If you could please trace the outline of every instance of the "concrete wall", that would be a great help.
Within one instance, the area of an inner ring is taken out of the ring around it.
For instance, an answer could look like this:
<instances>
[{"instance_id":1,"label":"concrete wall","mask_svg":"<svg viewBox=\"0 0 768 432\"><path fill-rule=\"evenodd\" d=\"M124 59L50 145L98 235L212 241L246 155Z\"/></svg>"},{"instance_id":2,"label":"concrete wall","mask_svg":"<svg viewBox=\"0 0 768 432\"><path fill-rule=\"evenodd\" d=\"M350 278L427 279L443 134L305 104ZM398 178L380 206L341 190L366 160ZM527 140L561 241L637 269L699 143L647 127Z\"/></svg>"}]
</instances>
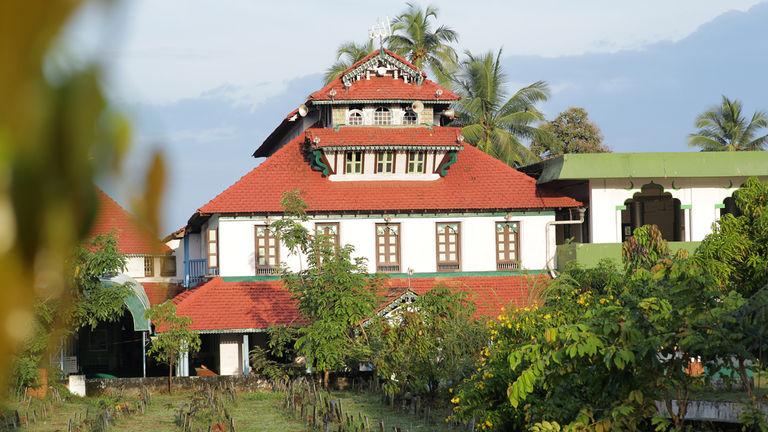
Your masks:
<instances>
[{"instance_id":1,"label":"concrete wall","mask_svg":"<svg viewBox=\"0 0 768 432\"><path fill-rule=\"evenodd\" d=\"M690 206L684 212L686 232L683 241L700 241L711 232L712 224L719 219L720 210L717 206L723 203L724 198L731 196L747 178L741 177L730 178L684 179L653 179L649 178L590 180L590 230L592 243L610 243L621 242L621 210L616 209L635 194L640 192L643 185L653 182L664 187L664 192L670 192L673 198L679 199L682 207Z\"/></svg>"},{"instance_id":2,"label":"concrete wall","mask_svg":"<svg viewBox=\"0 0 768 432\"><path fill-rule=\"evenodd\" d=\"M102 379L86 379L86 392L87 396L107 395L117 393L126 394L138 394L142 388L146 388L151 392L164 392L167 387L167 377L149 377L145 378L124 378ZM209 386L226 385L233 384L238 391L250 391L270 389L272 384L266 379L252 375L246 376L225 376L203 377L196 376L188 377L172 377L172 385L175 390L202 390Z\"/></svg>"},{"instance_id":3,"label":"concrete wall","mask_svg":"<svg viewBox=\"0 0 768 432\"><path fill-rule=\"evenodd\" d=\"M389 223L401 223L401 271L405 272L410 268L418 273L437 272L435 222L461 222L461 271L496 271L495 223L504 221L504 216L463 216L459 217L393 217ZM222 217L219 222L220 251L221 259L220 276L251 276L255 274L254 257L254 225L265 223L265 219L258 217ZM319 218L304 225L314 232L314 222L338 222L340 227L340 243L353 245L357 256L367 258L369 272L376 272L375 241L375 223L385 223L382 217L358 218ZM539 215L512 216L510 220L520 222L521 268L539 270L545 268L547 259L545 255L545 223L555 220L553 212ZM300 258L290 254L283 244L280 251L280 260L295 270L299 270ZM550 254L554 254L554 234L550 238Z\"/></svg>"}]
</instances>

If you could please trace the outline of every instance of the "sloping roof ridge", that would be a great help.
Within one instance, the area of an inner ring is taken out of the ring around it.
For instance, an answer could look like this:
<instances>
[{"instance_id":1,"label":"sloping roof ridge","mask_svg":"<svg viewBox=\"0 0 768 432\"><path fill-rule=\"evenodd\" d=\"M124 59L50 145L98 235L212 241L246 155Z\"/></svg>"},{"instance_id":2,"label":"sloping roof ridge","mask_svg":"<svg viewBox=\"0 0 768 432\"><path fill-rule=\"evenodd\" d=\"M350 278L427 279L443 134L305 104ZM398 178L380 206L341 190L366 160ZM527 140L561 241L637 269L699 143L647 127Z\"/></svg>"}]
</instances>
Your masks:
<instances>
[{"instance_id":1,"label":"sloping roof ridge","mask_svg":"<svg viewBox=\"0 0 768 432\"><path fill-rule=\"evenodd\" d=\"M155 242L158 251L163 251L167 252L171 250L162 240L152 233L151 229L131 212L124 207L111 196L98 186L94 186L97 193L109 203L115 206L118 211L120 211L129 223L133 224L135 229L142 231L140 234L146 235L150 241ZM104 212L104 207L100 204L98 211L100 213ZM120 242L119 235L117 239L119 246Z\"/></svg>"},{"instance_id":2,"label":"sloping roof ridge","mask_svg":"<svg viewBox=\"0 0 768 432\"><path fill-rule=\"evenodd\" d=\"M511 170L514 174L519 174L521 178L530 183L536 184L536 180L525 173L510 165L496 158L481 150L474 145L469 144L464 147L466 152L466 148L471 148L470 152L471 151L476 151L479 158L484 158L490 161L489 163L498 165L500 167L504 167L501 169L506 169Z\"/></svg>"},{"instance_id":3,"label":"sloping roof ridge","mask_svg":"<svg viewBox=\"0 0 768 432\"><path fill-rule=\"evenodd\" d=\"M306 139L306 134L302 133L285 144L278 149L271 155L265 159L262 163L253 168L248 172L244 174L237 180L231 184L214 197L197 209L196 213L201 214L206 212L202 209L211 204L221 196L236 186L241 182L253 176L266 169L279 161L278 156L282 156L295 141L302 141Z\"/></svg>"}]
</instances>

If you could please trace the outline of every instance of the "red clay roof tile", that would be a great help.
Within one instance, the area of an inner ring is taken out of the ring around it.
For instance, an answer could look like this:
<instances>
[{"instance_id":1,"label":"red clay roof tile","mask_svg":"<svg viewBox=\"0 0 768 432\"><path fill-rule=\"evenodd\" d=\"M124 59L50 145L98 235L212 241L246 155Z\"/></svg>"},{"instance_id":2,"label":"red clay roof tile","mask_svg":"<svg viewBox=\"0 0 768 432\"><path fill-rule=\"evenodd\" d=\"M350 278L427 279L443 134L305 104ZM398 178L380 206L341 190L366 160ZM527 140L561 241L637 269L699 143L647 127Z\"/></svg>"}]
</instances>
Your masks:
<instances>
[{"instance_id":1,"label":"red clay roof tile","mask_svg":"<svg viewBox=\"0 0 768 432\"><path fill-rule=\"evenodd\" d=\"M107 194L101 190L97 189L99 204L96 219L89 235L91 237L102 234L108 234L114 232L117 238L119 252L126 254L153 254L170 252L170 248L152 235L146 228L142 226L136 218L123 208Z\"/></svg>"},{"instance_id":2,"label":"red clay roof tile","mask_svg":"<svg viewBox=\"0 0 768 432\"><path fill-rule=\"evenodd\" d=\"M191 290L181 293L174 299L178 314L192 318L191 330L218 330L263 329L275 325L289 325L301 321L295 301L280 280L249 282L227 282L217 277Z\"/></svg>"},{"instance_id":3,"label":"red clay roof tile","mask_svg":"<svg viewBox=\"0 0 768 432\"><path fill-rule=\"evenodd\" d=\"M226 281L221 278L215 278L192 290L183 292L174 298L178 314L192 318L192 329L199 331L220 331L254 329L264 329L274 325L290 325L304 322L297 309L296 302L280 280L242 282ZM491 318L499 314L503 308L520 307L531 303L533 294L551 279L545 275L532 275L466 276L416 278L390 278L385 281L385 287L389 289L388 295L384 296L384 303L398 299L399 293L409 290L420 296L438 286L443 286L453 290L467 292L471 301L475 303L477 318Z\"/></svg>"},{"instance_id":4,"label":"red clay roof tile","mask_svg":"<svg viewBox=\"0 0 768 432\"><path fill-rule=\"evenodd\" d=\"M571 198L538 189L534 179L470 145L465 145L458 155L458 160L449 170L446 176L432 181L331 181L312 169L306 159L302 149L305 139L304 135L300 135L277 151L266 160L198 210L201 214L226 213L282 213L281 198L285 191L299 190L308 207L308 212L343 212L358 211L381 212L459 210L465 211L486 210L540 209L580 206L579 202Z\"/></svg>"},{"instance_id":5,"label":"red clay roof tile","mask_svg":"<svg viewBox=\"0 0 768 432\"><path fill-rule=\"evenodd\" d=\"M436 146L460 146L461 128L453 127L392 127L356 126L347 126L336 128L311 128L306 131L305 135L308 141L313 143L313 147L320 148L339 146L401 145Z\"/></svg>"}]
</instances>

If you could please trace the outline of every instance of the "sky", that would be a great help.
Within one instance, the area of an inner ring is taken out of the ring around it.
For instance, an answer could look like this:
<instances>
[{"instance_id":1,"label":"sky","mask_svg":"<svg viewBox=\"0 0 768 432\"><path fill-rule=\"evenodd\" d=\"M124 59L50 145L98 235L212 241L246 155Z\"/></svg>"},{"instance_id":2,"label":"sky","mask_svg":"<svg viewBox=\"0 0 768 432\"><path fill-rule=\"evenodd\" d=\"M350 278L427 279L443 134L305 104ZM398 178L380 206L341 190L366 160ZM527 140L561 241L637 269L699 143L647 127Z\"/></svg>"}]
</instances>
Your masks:
<instances>
[{"instance_id":1,"label":"sky","mask_svg":"<svg viewBox=\"0 0 768 432\"><path fill-rule=\"evenodd\" d=\"M122 203L135 187L152 150L164 152L170 170L163 221L166 232L179 228L202 205L261 162L249 156L282 118L321 85L323 71L334 61L337 45L348 40L366 41L368 28L380 18L396 16L405 3L362 0L269 2L236 0L138 0L105 7L99 2L83 10L72 22L62 44L73 60L102 62L107 73L103 84L111 100L133 120L135 140L124 180L102 185ZM685 138L697 113L718 102L721 93L742 99L748 109L768 109L768 89L763 89L764 72L768 66L768 38L764 38L764 23L768 21L768 4L757 0L648 0L636 2L608 0L476 1L439 1L439 22L459 32L458 51L479 52L503 48L503 60L510 90L544 78L551 86L553 98L541 107L550 118L569 106L584 106L604 133L605 143L616 151L686 151Z\"/></svg>"}]
</instances>

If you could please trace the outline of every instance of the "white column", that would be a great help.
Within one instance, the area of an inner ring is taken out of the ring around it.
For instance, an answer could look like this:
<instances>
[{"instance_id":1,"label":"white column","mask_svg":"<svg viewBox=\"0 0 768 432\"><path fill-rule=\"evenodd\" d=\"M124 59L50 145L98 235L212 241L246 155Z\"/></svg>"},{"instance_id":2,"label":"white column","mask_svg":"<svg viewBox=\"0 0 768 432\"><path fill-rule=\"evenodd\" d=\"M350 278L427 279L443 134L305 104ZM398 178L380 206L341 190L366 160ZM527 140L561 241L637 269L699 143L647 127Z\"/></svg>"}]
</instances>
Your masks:
<instances>
[{"instance_id":1,"label":"white column","mask_svg":"<svg viewBox=\"0 0 768 432\"><path fill-rule=\"evenodd\" d=\"M179 354L179 356L176 367L176 376L184 377L189 376L189 366L188 362L189 356L186 351Z\"/></svg>"},{"instance_id":2,"label":"white column","mask_svg":"<svg viewBox=\"0 0 768 432\"><path fill-rule=\"evenodd\" d=\"M249 356L249 335L244 333L242 344L242 374L247 376L250 371Z\"/></svg>"}]
</instances>

